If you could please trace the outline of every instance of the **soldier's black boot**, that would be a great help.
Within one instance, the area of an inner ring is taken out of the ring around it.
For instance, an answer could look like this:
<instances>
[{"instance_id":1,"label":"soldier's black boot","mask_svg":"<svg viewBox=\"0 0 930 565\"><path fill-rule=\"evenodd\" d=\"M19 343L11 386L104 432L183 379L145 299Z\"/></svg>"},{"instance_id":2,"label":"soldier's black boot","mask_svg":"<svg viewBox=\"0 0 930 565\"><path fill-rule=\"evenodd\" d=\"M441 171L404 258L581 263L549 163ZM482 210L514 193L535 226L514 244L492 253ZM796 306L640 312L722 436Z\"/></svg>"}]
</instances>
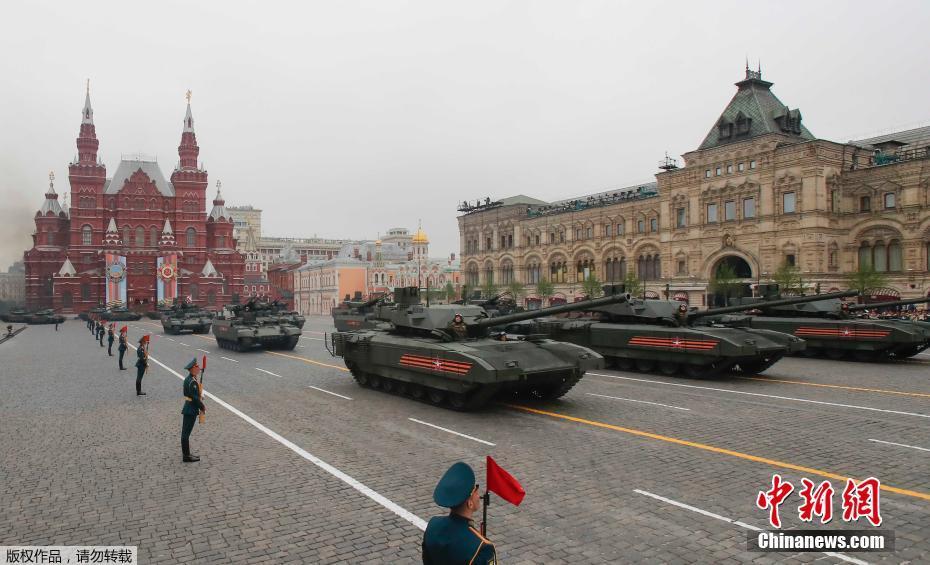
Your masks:
<instances>
[{"instance_id":1,"label":"soldier's black boot","mask_svg":"<svg viewBox=\"0 0 930 565\"><path fill-rule=\"evenodd\" d=\"M183 462L196 462L200 460L199 456L191 455L190 452L189 439L181 437L182 446Z\"/></svg>"}]
</instances>

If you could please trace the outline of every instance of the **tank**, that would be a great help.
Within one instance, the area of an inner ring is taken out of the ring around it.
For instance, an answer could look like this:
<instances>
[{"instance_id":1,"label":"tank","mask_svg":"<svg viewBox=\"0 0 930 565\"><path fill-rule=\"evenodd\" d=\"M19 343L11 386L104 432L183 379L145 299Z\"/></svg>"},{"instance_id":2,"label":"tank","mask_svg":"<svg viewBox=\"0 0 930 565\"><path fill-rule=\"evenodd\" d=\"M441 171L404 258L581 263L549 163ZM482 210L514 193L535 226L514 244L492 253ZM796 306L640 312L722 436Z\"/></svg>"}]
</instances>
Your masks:
<instances>
[{"instance_id":1,"label":"tank","mask_svg":"<svg viewBox=\"0 0 930 565\"><path fill-rule=\"evenodd\" d=\"M205 334L210 332L213 320L213 315L211 312L192 304L178 302L171 308L164 312L161 318L161 323L165 334L179 334L183 332L190 332L196 334Z\"/></svg>"},{"instance_id":2,"label":"tank","mask_svg":"<svg viewBox=\"0 0 930 565\"><path fill-rule=\"evenodd\" d=\"M106 307L101 305L91 309L88 311L81 312L78 316L81 320L95 319L99 319L100 315L107 311Z\"/></svg>"},{"instance_id":3,"label":"tank","mask_svg":"<svg viewBox=\"0 0 930 565\"><path fill-rule=\"evenodd\" d=\"M164 315L169 313L174 305L166 303L161 303L157 305L155 310L148 311L144 314L147 318L160 321Z\"/></svg>"},{"instance_id":4,"label":"tank","mask_svg":"<svg viewBox=\"0 0 930 565\"><path fill-rule=\"evenodd\" d=\"M862 318L855 317L855 312L878 307L878 304L858 305L845 305L837 297L829 295L812 295L813 301L802 304L788 305L767 305L758 298L735 299L738 304L751 306L758 310L758 314L745 318L745 322L752 328L779 331L803 338L808 343L803 355L833 359L851 359L859 361L885 361L909 358L926 349L930 343L926 328L919 323L901 320ZM897 301L890 303L881 303L887 306L924 302L924 298L914 301Z\"/></svg>"},{"instance_id":5,"label":"tank","mask_svg":"<svg viewBox=\"0 0 930 565\"><path fill-rule=\"evenodd\" d=\"M585 347L537 336L505 341L501 334L492 334L491 328L503 323L625 301L627 296L617 295L592 301L493 318L480 306L456 304L428 306L421 303L417 286L395 289L394 303L377 305L372 317L382 323L378 327L354 331L340 331L331 335L332 354L343 358L359 386L398 394L459 410L472 410L480 408L497 395L502 395L551 400L563 396L582 378L586 371L604 367L603 357ZM461 323L454 323L457 315L461 316Z\"/></svg>"},{"instance_id":6,"label":"tank","mask_svg":"<svg viewBox=\"0 0 930 565\"><path fill-rule=\"evenodd\" d=\"M245 304L227 306L213 321L212 331L220 348L238 351L247 351L256 348L294 350L301 335L301 330L295 325L281 320L277 309L273 304L255 299L251 299Z\"/></svg>"},{"instance_id":7,"label":"tank","mask_svg":"<svg viewBox=\"0 0 930 565\"><path fill-rule=\"evenodd\" d=\"M568 341L589 347L605 356L610 364L620 369L659 373L669 376L683 376L691 378L710 378L732 371L748 374L755 374L766 370L787 354L802 352L806 344L803 339L776 331L748 327L739 317L723 322L712 317L747 310L747 306L732 306L700 311L690 310L686 304L673 300L633 299L618 305L589 309L590 317L578 319L541 319L529 326L508 326L507 331L544 334L558 340ZM604 289L606 293L622 292L622 285L608 286ZM789 299L793 302L811 299L803 298Z\"/></svg>"},{"instance_id":8,"label":"tank","mask_svg":"<svg viewBox=\"0 0 930 565\"><path fill-rule=\"evenodd\" d=\"M44 310L39 310L33 313L28 316L27 323L32 324L59 324L65 322L65 316L58 314L52 309L42 309Z\"/></svg>"},{"instance_id":9,"label":"tank","mask_svg":"<svg viewBox=\"0 0 930 565\"><path fill-rule=\"evenodd\" d=\"M0 320L9 323L26 323L31 314L29 311L19 308L15 308L0 316Z\"/></svg>"},{"instance_id":10,"label":"tank","mask_svg":"<svg viewBox=\"0 0 930 565\"><path fill-rule=\"evenodd\" d=\"M99 319L106 321L137 321L141 319L142 315L123 307L114 307L105 310L99 314Z\"/></svg>"},{"instance_id":11,"label":"tank","mask_svg":"<svg viewBox=\"0 0 930 565\"><path fill-rule=\"evenodd\" d=\"M296 311L286 310L283 305L275 301L271 303L273 309L277 314L281 322L284 323L293 325L302 330L306 320L305 317Z\"/></svg>"},{"instance_id":12,"label":"tank","mask_svg":"<svg viewBox=\"0 0 930 565\"><path fill-rule=\"evenodd\" d=\"M349 331L374 328L379 324L373 317L375 307L377 304L386 300L387 296L380 296L372 298L366 301L361 301L360 297L356 300L346 300L332 310L333 321L336 331Z\"/></svg>"}]
</instances>

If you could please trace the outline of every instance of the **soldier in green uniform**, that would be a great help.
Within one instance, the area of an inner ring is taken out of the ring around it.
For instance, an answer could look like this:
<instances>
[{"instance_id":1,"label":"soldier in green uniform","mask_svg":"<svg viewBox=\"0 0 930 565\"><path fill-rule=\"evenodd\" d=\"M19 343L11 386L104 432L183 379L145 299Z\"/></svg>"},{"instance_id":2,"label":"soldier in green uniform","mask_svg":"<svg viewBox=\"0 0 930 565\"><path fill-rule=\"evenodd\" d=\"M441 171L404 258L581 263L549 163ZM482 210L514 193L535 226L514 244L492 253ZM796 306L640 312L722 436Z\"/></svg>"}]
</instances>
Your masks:
<instances>
[{"instance_id":1,"label":"soldier in green uniform","mask_svg":"<svg viewBox=\"0 0 930 565\"><path fill-rule=\"evenodd\" d=\"M112 348L115 338L114 332L114 328L115 324L111 324L108 329L107 333L108 347L108 355L113 357Z\"/></svg>"},{"instance_id":2,"label":"soldier in green uniform","mask_svg":"<svg viewBox=\"0 0 930 565\"><path fill-rule=\"evenodd\" d=\"M181 436L182 462L198 462L200 458L190 453L189 439L198 415L206 412L201 398L200 387L196 378L201 372L195 356L184 368L189 372L183 383L182 390L185 400L182 410L182 425Z\"/></svg>"},{"instance_id":3,"label":"soldier in green uniform","mask_svg":"<svg viewBox=\"0 0 930 565\"><path fill-rule=\"evenodd\" d=\"M127 370L123 365L123 360L125 352L128 348L127 341L127 327L125 326L120 330L119 339L119 343L118 347L119 357L118 362L120 370Z\"/></svg>"},{"instance_id":4,"label":"soldier in green uniform","mask_svg":"<svg viewBox=\"0 0 930 565\"><path fill-rule=\"evenodd\" d=\"M103 339L106 333L105 324L99 323L97 330L97 338L99 341L100 347L104 347Z\"/></svg>"},{"instance_id":5,"label":"soldier in green uniform","mask_svg":"<svg viewBox=\"0 0 930 565\"><path fill-rule=\"evenodd\" d=\"M472 516L479 508L481 498L473 469L464 462L457 462L448 469L435 488L433 498L438 505L452 509L448 516L437 516L430 519L423 537L422 548L422 557L424 565L449 564L476 565L497 564L496 550L493 544L481 535L472 523Z\"/></svg>"},{"instance_id":6,"label":"soldier in green uniform","mask_svg":"<svg viewBox=\"0 0 930 565\"><path fill-rule=\"evenodd\" d=\"M137 349L137 361L135 365L137 369L136 388L137 396L142 395L146 395L146 393L141 390L142 380L148 365L148 335L140 337L139 341L139 345Z\"/></svg>"}]
</instances>

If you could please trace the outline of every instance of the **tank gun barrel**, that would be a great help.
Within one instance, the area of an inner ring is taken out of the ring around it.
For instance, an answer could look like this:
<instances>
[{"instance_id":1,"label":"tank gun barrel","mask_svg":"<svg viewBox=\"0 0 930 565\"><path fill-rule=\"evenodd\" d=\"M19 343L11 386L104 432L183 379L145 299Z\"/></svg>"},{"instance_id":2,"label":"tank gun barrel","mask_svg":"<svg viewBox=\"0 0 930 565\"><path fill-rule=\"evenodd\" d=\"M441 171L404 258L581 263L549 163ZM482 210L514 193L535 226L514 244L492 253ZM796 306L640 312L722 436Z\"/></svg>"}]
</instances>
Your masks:
<instances>
[{"instance_id":1,"label":"tank gun barrel","mask_svg":"<svg viewBox=\"0 0 930 565\"><path fill-rule=\"evenodd\" d=\"M614 295L572 303L568 303L550 307L479 320L468 325L475 328L485 328L507 324L540 317L575 311L587 310L598 307L625 302L630 298L629 294L620 293Z\"/></svg>"},{"instance_id":2,"label":"tank gun barrel","mask_svg":"<svg viewBox=\"0 0 930 565\"><path fill-rule=\"evenodd\" d=\"M838 292L795 297L738 305L715 308L689 313L688 318L692 320L703 317L731 313L741 312L754 309L767 308L812 302L833 299L837 299L856 296L860 293L856 290Z\"/></svg>"},{"instance_id":3,"label":"tank gun barrel","mask_svg":"<svg viewBox=\"0 0 930 565\"><path fill-rule=\"evenodd\" d=\"M853 305L848 308L849 312L859 311L876 308L880 308L901 306L925 303L930 303L930 297L923 297L921 298L900 300L867 304Z\"/></svg>"}]
</instances>

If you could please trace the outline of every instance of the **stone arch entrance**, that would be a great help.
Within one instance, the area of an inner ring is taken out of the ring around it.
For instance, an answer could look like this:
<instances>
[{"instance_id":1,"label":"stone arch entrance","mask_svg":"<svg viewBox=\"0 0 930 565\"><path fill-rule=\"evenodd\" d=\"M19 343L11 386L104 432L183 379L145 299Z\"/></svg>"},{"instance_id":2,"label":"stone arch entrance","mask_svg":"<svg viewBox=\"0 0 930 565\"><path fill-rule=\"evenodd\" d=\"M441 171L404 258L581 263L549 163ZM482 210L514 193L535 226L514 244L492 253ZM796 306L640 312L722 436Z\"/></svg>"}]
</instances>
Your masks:
<instances>
[{"instance_id":1,"label":"stone arch entrance","mask_svg":"<svg viewBox=\"0 0 930 565\"><path fill-rule=\"evenodd\" d=\"M722 266L729 266L736 275L737 278L744 279L748 279L753 278L752 270L750 265L744 258L734 255L728 255L718 260L712 271L712 275L715 275Z\"/></svg>"}]
</instances>

